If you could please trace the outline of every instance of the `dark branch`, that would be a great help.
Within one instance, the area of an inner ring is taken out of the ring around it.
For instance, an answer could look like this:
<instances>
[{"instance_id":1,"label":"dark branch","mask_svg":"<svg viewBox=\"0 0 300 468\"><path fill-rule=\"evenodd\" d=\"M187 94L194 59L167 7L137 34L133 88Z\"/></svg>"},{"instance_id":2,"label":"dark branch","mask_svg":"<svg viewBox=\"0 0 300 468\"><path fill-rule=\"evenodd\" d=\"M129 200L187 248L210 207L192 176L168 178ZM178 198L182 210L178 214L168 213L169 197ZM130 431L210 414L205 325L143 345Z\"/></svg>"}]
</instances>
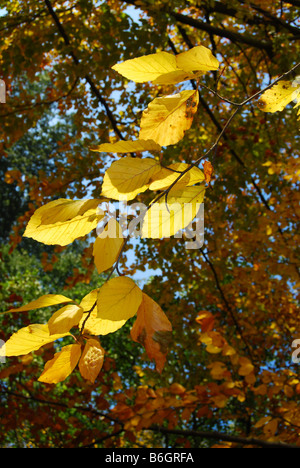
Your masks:
<instances>
[{"instance_id":1,"label":"dark branch","mask_svg":"<svg viewBox=\"0 0 300 468\"><path fill-rule=\"evenodd\" d=\"M206 439L221 440L240 444L245 445L255 445L262 448L299 448L297 446L280 442L270 442L254 438L243 437L224 434L216 431L208 431L186 430L168 429L163 427L157 426L152 426L146 430L150 430L164 434L172 434L180 436L188 437L189 436L194 437L198 437Z\"/></svg>"},{"instance_id":2,"label":"dark branch","mask_svg":"<svg viewBox=\"0 0 300 468\"><path fill-rule=\"evenodd\" d=\"M107 116L110 121L113 128L115 132L119 137L119 138L124 140L124 138L118 127L115 119L106 101L103 97L90 76L88 74L84 76L91 89L93 93L97 98L100 103L102 104L105 109ZM58 29L60 34L63 38L66 46L71 46L69 38L63 26L60 21L49 0L45 0L48 10L54 21ZM76 65L79 65L79 60L73 50L69 53L73 60Z\"/></svg>"}]
</instances>

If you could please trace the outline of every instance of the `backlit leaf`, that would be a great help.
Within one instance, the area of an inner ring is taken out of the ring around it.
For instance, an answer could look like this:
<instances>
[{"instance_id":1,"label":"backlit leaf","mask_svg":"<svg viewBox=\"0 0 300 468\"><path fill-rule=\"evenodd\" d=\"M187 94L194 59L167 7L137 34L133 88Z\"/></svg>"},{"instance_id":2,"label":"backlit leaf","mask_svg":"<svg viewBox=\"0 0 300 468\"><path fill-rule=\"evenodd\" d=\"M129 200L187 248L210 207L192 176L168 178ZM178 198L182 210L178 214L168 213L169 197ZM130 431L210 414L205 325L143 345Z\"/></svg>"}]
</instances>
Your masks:
<instances>
[{"instance_id":1,"label":"backlit leaf","mask_svg":"<svg viewBox=\"0 0 300 468\"><path fill-rule=\"evenodd\" d=\"M181 81L192 78L193 75L178 68L175 55L163 51L157 53L139 57L114 65L112 68L128 79L140 83L150 81L152 81L156 84L175 84Z\"/></svg>"},{"instance_id":2,"label":"backlit leaf","mask_svg":"<svg viewBox=\"0 0 300 468\"><path fill-rule=\"evenodd\" d=\"M56 340L64 337L69 335L69 333L57 334L50 335L48 325L33 324L19 330L19 331L12 335L2 348L0 350L0 356L4 356L8 357L13 356L19 356L28 354L39 349L43 346Z\"/></svg>"},{"instance_id":3,"label":"backlit leaf","mask_svg":"<svg viewBox=\"0 0 300 468\"><path fill-rule=\"evenodd\" d=\"M102 188L102 195L106 197L118 200L130 200L135 198L137 194L143 192L148 189L148 184L151 178L156 172L160 170L160 166L155 159L147 158L143 159L130 157L128 156L114 162L105 173Z\"/></svg>"},{"instance_id":4,"label":"backlit leaf","mask_svg":"<svg viewBox=\"0 0 300 468\"><path fill-rule=\"evenodd\" d=\"M212 70L217 70L219 67L219 63L217 59L213 55L211 51L207 48L203 46L196 46L188 51L181 53L176 56L176 60L178 68L188 72L197 71L202 71L204 72Z\"/></svg>"},{"instance_id":5,"label":"backlit leaf","mask_svg":"<svg viewBox=\"0 0 300 468\"><path fill-rule=\"evenodd\" d=\"M192 90L188 91L183 91L177 94L156 98L149 104L147 109L142 114L140 134L139 135L141 139L151 139L163 146L175 144L182 139L185 133L192 125L194 115L197 110L199 99L197 91Z\"/></svg>"},{"instance_id":6,"label":"backlit leaf","mask_svg":"<svg viewBox=\"0 0 300 468\"><path fill-rule=\"evenodd\" d=\"M41 308L58 305L63 303L74 302L70 299L62 295L50 294L47 295L44 295L37 299L33 301L32 301L26 305L16 308L10 309L6 312L4 313L19 312L35 310Z\"/></svg>"},{"instance_id":7,"label":"backlit leaf","mask_svg":"<svg viewBox=\"0 0 300 468\"><path fill-rule=\"evenodd\" d=\"M107 320L118 321L127 320L135 315L142 300L142 292L132 279L125 277L118 277L110 280L101 287L98 296L98 317Z\"/></svg>"},{"instance_id":8,"label":"backlit leaf","mask_svg":"<svg viewBox=\"0 0 300 468\"><path fill-rule=\"evenodd\" d=\"M199 186L187 187L176 190L176 186L171 190L166 203L164 195L158 202L153 203L146 213L143 221L142 230L142 238L161 238L173 236L180 230L188 226L196 216L204 199L205 189L203 185Z\"/></svg>"},{"instance_id":9,"label":"backlit leaf","mask_svg":"<svg viewBox=\"0 0 300 468\"><path fill-rule=\"evenodd\" d=\"M79 369L82 376L84 378L92 383L94 383L103 365L105 351L101 346L99 340L94 338L87 340L81 357L79 363Z\"/></svg>"},{"instance_id":10,"label":"backlit leaf","mask_svg":"<svg viewBox=\"0 0 300 468\"><path fill-rule=\"evenodd\" d=\"M183 163L176 163L169 166L167 166L171 169L163 168L152 177L149 187L150 190L162 190L168 188L180 175L179 171L180 173L187 169L190 165ZM204 175L202 171L197 167L193 167L182 177L179 180L174 187L179 188L186 186L190 186L203 181L204 179Z\"/></svg>"},{"instance_id":11,"label":"backlit leaf","mask_svg":"<svg viewBox=\"0 0 300 468\"><path fill-rule=\"evenodd\" d=\"M211 180L214 168L213 170L213 168L212 163L211 165L210 161L205 161L203 165L203 169L206 183L209 184Z\"/></svg>"},{"instance_id":12,"label":"backlit leaf","mask_svg":"<svg viewBox=\"0 0 300 468\"><path fill-rule=\"evenodd\" d=\"M110 219L105 229L102 234L98 236L94 244L93 251L94 260L97 270L99 274L105 271L113 266L117 259L124 243L122 232L119 224L116 220Z\"/></svg>"},{"instance_id":13,"label":"backlit leaf","mask_svg":"<svg viewBox=\"0 0 300 468\"><path fill-rule=\"evenodd\" d=\"M29 222L23 236L31 238L48 245L59 245L64 246L70 244L76 239L84 236L94 229L103 217L103 214L98 207L100 200L86 200L76 201L63 199L59 199L49 203L36 210Z\"/></svg>"},{"instance_id":14,"label":"backlit leaf","mask_svg":"<svg viewBox=\"0 0 300 468\"><path fill-rule=\"evenodd\" d=\"M106 143L102 144L95 148L91 149L91 151L99 152L120 153L131 153L149 151L149 152L154 151L160 151L161 149L160 145L159 145L152 140L142 140L124 141L122 140L115 143Z\"/></svg>"},{"instance_id":15,"label":"backlit leaf","mask_svg":"<svg viewBox=\"0 0 300 468\"><path fill-rule=\"evenodd\" d=\"M294 86L292 82L288 81L279 81L278 83L263 93L258 103L259 108L263 111L273 113L277 111L282 111L288 104L299 96L300 92L300 86Z\"/></svg>"},{"instance_id":16,"label":"backlit leaf","mask_svg":"<svg viewBox=\"0 0 300 468\"><path fill-rule=\"evenodd\" d=\"M70 329L78 324L83 314L83 309L79 306L74 304L72 305L68 305L54 313L48 322L49 331L51 335L58 333L67 333Z\"/></svg>"},{"instance_id":17,"label":"backlit leaf","mask_svg":"<svg viewBox=\"0 0 300 468\"><path fill-rule=\"evenodd\" d=\"M77 344L72 344L62 348L60 352L55 354L54 358L46 363L45 367L43 372L39 378L38 381L45 383L52 384L56 384L65 380L73 371L77 365L81 355L81 345Z\"/></svg>"},{"instance_id":18,"label":"backlit leaf","mask_svg":"<svg viewBox=\"0 0 300 468\"><path fill-rule=\"evenodd\" d=\"M79 326L79 330L84 326L84 333L97 336L100 335L106 335L114 332L122 327L126 322L126 320L120 320L118 321L106 319L102 319L98 317L98 308L97 301L98 295L100 288L92 291L86 296L82 300L80 304L84 311L84 314L81 320Z\"/></svg>"},{"instance_id":19,"label":"backlit leaf","mask_svg":"<svg viewBox=\"0 0 300 468\"><path fill-rule=\"evenodd\" d=\"M156 363L156 369L161 372L165 364L167 351L171 336L172 328L171 324L159 305L147 295L143 292L142 302L137 312L137 318L131 330L131 336L133 340L143 345L148 355L149 359L154 359Z\"/></svg>"}]
</instances>

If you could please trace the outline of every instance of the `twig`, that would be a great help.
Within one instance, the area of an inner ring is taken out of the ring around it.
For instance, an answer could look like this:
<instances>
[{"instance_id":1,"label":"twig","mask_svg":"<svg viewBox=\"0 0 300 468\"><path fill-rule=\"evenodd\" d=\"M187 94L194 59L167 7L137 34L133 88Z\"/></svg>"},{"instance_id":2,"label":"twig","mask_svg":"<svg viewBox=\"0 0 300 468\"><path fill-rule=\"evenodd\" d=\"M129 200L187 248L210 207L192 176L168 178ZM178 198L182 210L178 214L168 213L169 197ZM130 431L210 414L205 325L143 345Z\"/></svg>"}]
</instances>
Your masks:
<instances>
[{"instance_id":1,"label":"twig","mask_svg":"<svg viewBox=\"0 0 300 468\"><path fill-rule=\"evenodd\" d=\"M209 431L187 430L168 429L163 427L157 426L150 426L147 430L158 432L164 434L172 434L180 436L189 437L187 436L196 437L200 437L206 439L222 440L226 441L240 444L245 445L255 445L259 447L266 448L300 448L298 446L281 442L270 442L262 440L255 438L251 438L225 434L217 431Z\"/></svg>"}]
</instances>

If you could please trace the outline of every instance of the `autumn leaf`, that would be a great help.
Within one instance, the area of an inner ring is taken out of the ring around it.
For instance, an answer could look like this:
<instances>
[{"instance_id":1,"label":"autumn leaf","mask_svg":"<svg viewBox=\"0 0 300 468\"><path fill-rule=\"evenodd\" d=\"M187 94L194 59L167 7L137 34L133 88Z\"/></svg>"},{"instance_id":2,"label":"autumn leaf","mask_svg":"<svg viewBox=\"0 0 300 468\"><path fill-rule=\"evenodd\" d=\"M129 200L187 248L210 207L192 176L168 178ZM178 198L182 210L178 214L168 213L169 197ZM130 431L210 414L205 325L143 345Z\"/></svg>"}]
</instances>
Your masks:
<instances>
[{"instance_id":1,"label":"autumn leaf","mask_svg":"<svg viewBox=\"0 0 300 468\"><path fill-rule=\"evenodd\" d=\"M102 234L98 236L94 244L93 251L94 260L98 273L100 274L113 266L117 259L124 243L124 239L122 233L119 223L115 219L110 219L105 229Z\"/></svg>"},{"instance_id":2,"label":"autumn leaf","mask_svg":"<svg viewBox=\"0 0 300 468\"><path fill-rule=\"evenodd\" d=\"M82 376L84 378L92 383L94 383L103 365L104 357L104 349L102 348L98 339L91 338L87 340L82 354L79 363L79 369Z\"/></svg>"},{"instance_id":3,"label":"autumn leaf","mask_svg":"<svg viewBox=\"0 0 300 468\"><path fill-rule=\"evenodd\" d=\"M279 81L279 82L263 93L260 99L257 104L262 111L267 112L273 113L278 111L282 111L290 102L298 98L300 94L300 85L296 86L290 81Z\"/></svg>"},{"instance_id":4,"label":"autumn leaf","mask_svg":"<svg viewBox=\"0 0 300 468\"><path fill-rule=\"evenodd\" d=\"M84 236L93 230L104 215L98 207L100 200L86 200L76 201L64 199L58 199L47 204L35 211L28 224L23 237L28 237L48 245L59 245L64 246L70 244L76 239Z\"/></svg>"},{"instance_id":5,"label":"autumn leaf","mask_svg":"<svg viewBox=\"0 0 300 468\"><path fill-rule=\"evenodd\" d=\"M102 188L102 195L105 197L112 198L118 200L130 200L135 198L137 194L143 192L148 189L148 185L151 177L161 169L160 165L155 159L147 158L143 159L130 157L128 156L116 161L109 167L105 173Z\"/></svg>"},{"instance_id":6,"label":"autumn leaf","mask_svg":"<svg viewBox=\"0 0 300 468\"><path fill-rule=\"evenodd\" d=\"M205 161L203 165L203 169L206 183L209 184L211 180L213 171L214 170L212 164L211 165L210 161Z\"/></svg>"},{"instance_id":7,"label":"autumn leaf","mask_svg":"<svg viewBox=\"0 0 300 468\"><path fill-rule=\"evenodd\" d=\"M114 65L112 68L123 76L130 80L140 83L151 81L155 84L175 84L182 81L193 78L193 74L179 69L176 61L176 57L172 54L163 51L157 53L139 57L125 61L119 64Z\"/></svg>"},{"instance_id":8,"label":"autumn leaf","mask_svg":"<svg viewBox=\"0 0 300 468\"><path fill-rule=\"evenodd\" d=\"M182 139L185 133L192 125L194 115L197 110L199 100L198 91L190 90L192 91L185 91L172 95L156 98L149 104L147 109L143 111L140 127L141 127L139 137L142 139L151 139L162 146L166 146L175 144Z\"/></svg>"},{"instance_id":9,"label":"autumn leaf","mask_svg":"<svg viewBox=\"0 0 300 468\"><path fill-rule=\"evenodd\" d=\"M242 357L239 359L239 363L240 367L238 373L242 376L247 376L253 372L254 368L254 367L249 359L244 357Z\"/></svg>"},{"instance_id":10,"label":"autumn leaf","mask_svg":"<svg viewBox=\"0 0 300 468\"><path fill-rule=\"evenodd\" d=\"M170 191L166 205L165 197L163 197L157 202L152 203L145 214L142 226L142 238L162 238L172 236L189 225L196 216L203 201L205 192L205 188L201 186L186 187L181 189L176 190L176 186Z\"/></svg>"},{"instance_id":11,"label":"autumn leaf","mask_svg":"<svg viewBox=\"0 0 300 468\"><path fill-rule=\"evenodd\" d=\"M3 313L19 312L35 310L41 308L53 306L65 303L72 302L73 302L72 299L66 297L62 295L52 294L48 294L42 296L36 300L32 301L26 305L16 308L10 309L6 312Z\"/></svg>"},{"instance_id":12,"label":"autumn leaf","mask_svg":"<svg viewBox=\"0 0 300 468\"><path fill-rule=\"evenodd\" d=\"M70 329L77 325L78 325L83 314L83 310L80 306L76 305L68 305L54 313L48 322L48 324L50 335L60 333L66 333L70 331Z\"/></svg>"},{"instance_id":13,"label":"autumn leaf","mask_svg":"<svg viewBox=\"0 0 300 468\"><path fill-rule=\"evenodd\" d=\"M137 312L137 318L131 330L131 336L133 340L143 345L150 360L154 359L156 363L156 369L161 373L166 361L166 357L168 346L170 342L172 327L170 322L158 304L143 292L142 302Z\"/></svg>"},{"instance_id":14,"label":"autumn leaf","mask_svg":"<svg viewBox=\"0 0 300 468\"><path fill-rule=\"evenodd\" d=\"M54 358L46 363L43 372L37 381L50 384L56 384L65 380L73 371L77 365L81 355L81 345L77 344L71 344L63 347L61 351L55 354Z\"/></svg>"},{"instance_id":15,"label":"autumn leaf","mask_svg":"<svg viewBox=\"0 0 300 468\"><path fill-rule=\"evenodd\" d=\"M203 46L196 46L188 51L181 53L176 56L176 60L178 68L188 72L196 71L200 71L205 72L212 70L217 70L219 67L219 63L217 59L213 55L211 51L207 48Z\"/></svg>"},{"instance_id":16,"label":"autumn leaf","mask_svg":"<svg viewBox=\"0 0 300 468\"><path fill-rule=\"evenodd\" d=\"M56 340L64 337L69 335L69 333L55 334L50 334L48 326L49 325L33 324L26 327L22 328L12 335L2 348L0 350L0 356L4 356L8 357L15 356L20 356L28 354L39 349L43 346Z\"/></svg>"},{"instance_id":17,"label":"autumn leaf","mask_svg":"<svg viewBox=\"0 0 300 468\"><path fill-rule=\"evenodd\" d=\"M102 319L98 317L98 310L97 301L100 288L99 288L92 291L81 300L80 306L84 311L83 316L79 324L80 331L84 325L83 332L88 334L97 336L100 335L106 335L114 332L121 328L125 324L127 320L125 319L117 321L117 320Z\"/></svg>"},{"instance_id":18,"label":"autumn leaf","mask_svg":"<svg viewBox=\"0 0 300 468\"><path fill-rule=\"evenodd\" d=\"M114 143L105 143L100 145L95 148L91 148L91 151L99 152L118 153L131 153L148 151L151 152L160 151L162 147L152 140L138 140L126 141L122 140Z\"/></svg>"},{"instance_id":19,"label":"autumn leaf","mask_svg":"<svg viewBox=\"0 0 300 468\"><path fill-rule=\"evenodd\" d=\"M142 300L142 292L132 279L125 277L119 277L111 279L101 287L98 296L98 318L120 322L122 320L128 321L127 320L135 315Z\"/></svg>"},{"instance_id":20,"label":"autumn leaf","mask_svg":"<svg viewBox=\"0 0 300 468\"><path fill-rule=\"evenodd\" d=\"M153 176L151 178L149 189L154 191L159 190L163 190L167 188L174 183L176 179L180 176L180 172L183 172L189 168L189 165L185 163L174 163L167 167L168 168L163 168ZM179 179L175 186L178 189L187 186L191 186L204 181L204 173L197 167L192 167L184 176Z\"/></svg>"}]
</instances>

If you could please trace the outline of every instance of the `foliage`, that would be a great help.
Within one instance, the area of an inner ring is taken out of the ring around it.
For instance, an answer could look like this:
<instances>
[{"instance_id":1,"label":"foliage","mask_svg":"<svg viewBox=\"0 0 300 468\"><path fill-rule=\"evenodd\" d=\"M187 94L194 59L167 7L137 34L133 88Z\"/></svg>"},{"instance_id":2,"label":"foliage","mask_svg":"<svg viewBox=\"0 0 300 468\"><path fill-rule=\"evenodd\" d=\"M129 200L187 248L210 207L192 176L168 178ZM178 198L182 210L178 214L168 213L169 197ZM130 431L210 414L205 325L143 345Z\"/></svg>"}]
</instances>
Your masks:
<instances>
[{"instance_id":1,"label":"foliage","mask_svg":"<svg viewBox=\"0 0 300 468\"><path fill-rule=\"evenodd\" d=\"M1 29L6 34L1 43L2 71L8 90L8 101L2 108L1 149L6 152L43 119L45 110L54 105L60 118L72 113L73 133L64 135L52 157L55 166L51 173L6 171L6 182L29 187L30 204L12 238L12 249L23 235L46 245L58 258L72 241L89 235L82 251L82 265L60 284L53 275L45 289L34 285L27 297L18 298L14 277L10 283L9 307L4 309L2 357L7 356L7 364L0 373L3 423L9 436L2 436L2 444L25 444L35 446L95 446L99 447L182 446L266 446L299 445L297 400L300 388L296 367L291 367L292 342L298 334L297 306L299 279L299 172L296 165L299 143L299 124L292 100L299 106L300 88L296 62L299 34L295 2L193 2L172 1L39 2L12 1L1 20ZM125 262L136 223L132 222L126 235L119 233L122 219L120 204L116 223L109 209L109 199L121 202L131 200L147 206L139 216L141 237L136 252L137 261ZM187 250L188 229L204 199L205 207L205 244ZM143 287L131 279L135 272L155 267L161 271ZM38 408L46 404L52 409L37 421ZM95 285L93 277L108 271L106 278ZM49 269L49 251L45 250L43 269ZM79 287L84 284L81 294L61 287ZM14 316L17 320L13 335L8 334ZM17 424L6 417L13 410ZM119 234L112 239L105 235L113 230ZM183 239L175 234L185 229ZM62 149L65 158L56 157ZM105 229L99 234L100 221Z\"/></svg>"}]
</instances>

